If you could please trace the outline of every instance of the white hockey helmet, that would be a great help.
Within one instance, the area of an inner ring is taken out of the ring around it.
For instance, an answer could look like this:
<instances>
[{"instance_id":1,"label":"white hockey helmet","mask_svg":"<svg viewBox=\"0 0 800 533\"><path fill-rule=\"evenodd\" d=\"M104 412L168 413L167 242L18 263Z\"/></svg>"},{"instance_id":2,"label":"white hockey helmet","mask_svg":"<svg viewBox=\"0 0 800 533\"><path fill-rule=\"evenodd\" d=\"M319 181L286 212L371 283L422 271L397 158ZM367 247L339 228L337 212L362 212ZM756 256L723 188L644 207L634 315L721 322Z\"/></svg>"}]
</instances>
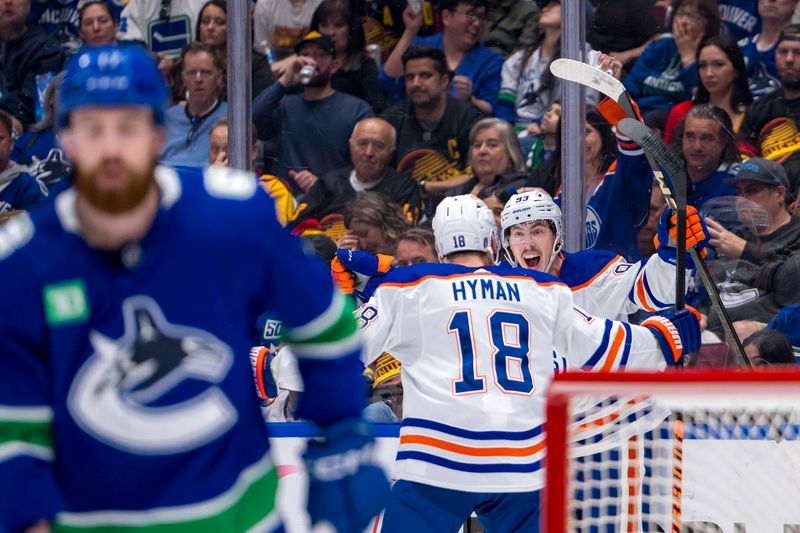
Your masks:
<instances>
[{"instance_id":1,"label":"white hockey helmet","mask_svg":"<svg viewBox=\"0 0 800 533\"><path fill-rule=\"evenodd\" d=\"M483 201L472 195L462 195L443 198L437 207L432 224L439 256L444 257L455 252L470 251L487 252L495 254L498 242L497 229L493 212Z\"/></svg>"},{"instance_id":2,"label":"white hockey helmet","mask_svg":"<svg viewBox=\"0 0 800 533\"><path fill-rule=\"evenodd\" d=\"M510 248L509 233L512 227L521 224L547 220L555 234L551 258L544 271L548 270L563 246L563 236L562 213L560 208L554 201L550 195L540 189L532 191L513 195L506 204L501 214L502 238L502 245L510 261L516 266L516 261Z\"/></svg>"}]
</instances>

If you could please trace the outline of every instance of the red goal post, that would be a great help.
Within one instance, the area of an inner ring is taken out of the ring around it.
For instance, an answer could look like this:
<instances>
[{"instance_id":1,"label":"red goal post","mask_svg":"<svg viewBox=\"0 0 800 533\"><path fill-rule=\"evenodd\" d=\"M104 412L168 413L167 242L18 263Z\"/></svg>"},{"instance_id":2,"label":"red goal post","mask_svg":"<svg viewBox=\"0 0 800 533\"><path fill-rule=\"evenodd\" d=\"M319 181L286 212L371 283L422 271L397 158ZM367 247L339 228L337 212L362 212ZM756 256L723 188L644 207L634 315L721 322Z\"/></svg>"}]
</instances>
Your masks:
<instances>
[{"instance_id":1,"label":"red goal post","mask_svg":"<svg viewBox=\"0 0 800 533\"><path fill-rule=\"evenodd\" d=\"M603 373L571 372L556 376L548 391L546 482L543 498L543 531L550 533L605 531L779 532L800 530L800 424L800 371L761 370L733 371L685 370L656 373L644 372Z\"/></svg>"}]
</instances>

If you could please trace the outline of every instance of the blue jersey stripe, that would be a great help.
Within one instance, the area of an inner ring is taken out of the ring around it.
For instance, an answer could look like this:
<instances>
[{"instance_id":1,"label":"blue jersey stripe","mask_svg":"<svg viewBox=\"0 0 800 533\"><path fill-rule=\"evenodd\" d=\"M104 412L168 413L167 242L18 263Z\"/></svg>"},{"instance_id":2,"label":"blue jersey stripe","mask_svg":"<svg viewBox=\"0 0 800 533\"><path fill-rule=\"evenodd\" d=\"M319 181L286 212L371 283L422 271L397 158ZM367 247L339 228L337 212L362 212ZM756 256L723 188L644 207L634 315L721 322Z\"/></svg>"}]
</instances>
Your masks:
<instances>
[{"instance_id":1,"label":"blue jersey stripe","mask_svg":"<svg viewBox=\"0 0 800 533\"><path fill-rule=\"evenodd\" d=\"M624 350L623 355L620 362L620 367L625 367L627 363L630 353L632 341L632 331L630 325L627 323L621 323L624 329L626 334L626 338Z\"/></svg>"},{"instance_id":2,"label":"blue jersey stripe","mask_svg":"<svg viewBox=\"0 0 800 533\"><path fill-rule=\"evenodd\" d=\"M323 436L317 424L305 422L268 422L266 425L268 429L269 438L311 438ZM376 438L399 438L400 428L400 423L370 423L369 426L372 431L372 435Z\"/></svg>"},{"instance_id":3,"label":"blue jersey stripe","mask_svg":"<svg viewBox=\"0 0 800 533\"><path fill-rule=\"evenodd\" d=\"M650 288L648 283L646 274L643 272L643 284L647 295L650 300L654 303L656 307L665 308L669 307L669 305L662 302L657 299L653 294Z\"/></svg>"},{"instance_id":4,"label":"blue jersey stripe","mask_svg":"<svg viewBox=\"0 0 800 533\"><path fill-rule=\"evenodd\" d=\"M421 452L409 451L399 451L396 457L397 461L411 459L429 463L453 470L476 473L529 473L541 470L541 460L532 463L520 464L497 463L489 464L475 464L463 463L446 459L433 455Z\"/></svg>"},{"instance_id":5,"label":"blue jersey stripe","mask_svg":"<svg viewBox=\"0 0 800 533\"><path fill-rule=\"evenodd\" d=\"M612 323L611 321L605 320L605 329L603 337L601 344L591 357L583 366L586 368L591 368L595 366L600 360L607 349L609 341Z\"/></svg>"},{"instance_id":6,"label":"blue jersey stripe","mask_svg":"<svg viewBox=\"0 0 800 533\"><path fill-rule=\"evenodd\" d=\"M405 427L417 427L434 430L452 435L458 437L467 438L477 440L514 440L519 441L534 438L542 433L542 427L541 425L528 430L515 432L507 431L472 431L457 427L451 426L441 423L419 418L405 418L401 424Z\"/></svg>"}]
</instances>

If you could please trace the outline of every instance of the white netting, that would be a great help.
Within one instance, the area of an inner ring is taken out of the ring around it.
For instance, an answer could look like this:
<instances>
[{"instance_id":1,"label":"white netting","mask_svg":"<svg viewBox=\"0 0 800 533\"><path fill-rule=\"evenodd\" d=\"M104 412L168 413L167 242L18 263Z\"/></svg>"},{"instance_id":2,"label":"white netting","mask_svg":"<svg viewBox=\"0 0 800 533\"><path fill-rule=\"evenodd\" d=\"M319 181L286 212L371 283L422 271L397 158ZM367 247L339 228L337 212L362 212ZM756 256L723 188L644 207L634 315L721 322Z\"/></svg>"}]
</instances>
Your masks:
<instances>
[{"instance_id":1,"label":"white netting","mask_svg":"<svg viewBox=\"0 0 800 533\"><path fill-rule=\"evenodd\" d=\"M751 392L747 384L739 384L740 390L723 395L705 394L697 390L681 395L647 393L654 385L643 383L640 394L614 396L569 394L567 424L567 509L560 511L567 514L568 532L672 531L674 515L680 517L681 531L747 533L800 533L800 385L795 391L780 395L765 394L763 386ZM626 394L637 389L628 383L623 387ZM684 439L676 438L676 430L682 430ZM673 513L673 505L679 505L680 514ZM678 500L673 497L678 490L682 491Z\"/></svg>"}]
</instances>

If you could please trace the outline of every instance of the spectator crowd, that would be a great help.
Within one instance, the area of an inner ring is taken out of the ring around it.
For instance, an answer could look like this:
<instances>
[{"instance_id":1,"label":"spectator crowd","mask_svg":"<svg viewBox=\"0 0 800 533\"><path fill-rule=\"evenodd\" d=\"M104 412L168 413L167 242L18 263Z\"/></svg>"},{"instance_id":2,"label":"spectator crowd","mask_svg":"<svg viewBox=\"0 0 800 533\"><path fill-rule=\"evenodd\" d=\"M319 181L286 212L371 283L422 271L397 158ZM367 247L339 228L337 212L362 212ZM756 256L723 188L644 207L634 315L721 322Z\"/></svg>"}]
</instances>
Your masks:
<instances>
[{"instance_id":1,"label":"spectator crowd","mask_svg":"<svg viewBox=\"0 0 800 533\"><path fill-rule=\"evenodd\" d=\"M397 266L438 260L429 225L436 206L446 195L473 194L484 200L499 218L507 200L517 192L539 189L561 202L561 83L548 68L561 52L562 13L560 0L424 0L419 9L401 0L255 0L252 4L251 68L254 178L274 197L278 219L330 261L337 247L393 256ZM797 210L800 173L800 0L586 0L587 57L596 55L623 82L647 125L661 134L685 165L689 200L708 225L709 263L724 303L754 365L793 363L792 351L800 353L800 223ZM0 24L0 222L49 201L71 185L70 166L59 145L56 123L59 75L66 58L86 45L144 46L156 58L173 99L166 112L162 164L199 172L228 162L227 81L227 54L227 1L223 0L2 0ZM613 251L632 263L654 254L653 236L666 204L638 147L620 131L602 96L588 90L585 133L586 247ZM708 316L706 345L722 343L721 329L698 278L690 272L687 300ZM384 358L371 374L375 387L397 387L398 363Z\"/></svg>"}]
</instances>

